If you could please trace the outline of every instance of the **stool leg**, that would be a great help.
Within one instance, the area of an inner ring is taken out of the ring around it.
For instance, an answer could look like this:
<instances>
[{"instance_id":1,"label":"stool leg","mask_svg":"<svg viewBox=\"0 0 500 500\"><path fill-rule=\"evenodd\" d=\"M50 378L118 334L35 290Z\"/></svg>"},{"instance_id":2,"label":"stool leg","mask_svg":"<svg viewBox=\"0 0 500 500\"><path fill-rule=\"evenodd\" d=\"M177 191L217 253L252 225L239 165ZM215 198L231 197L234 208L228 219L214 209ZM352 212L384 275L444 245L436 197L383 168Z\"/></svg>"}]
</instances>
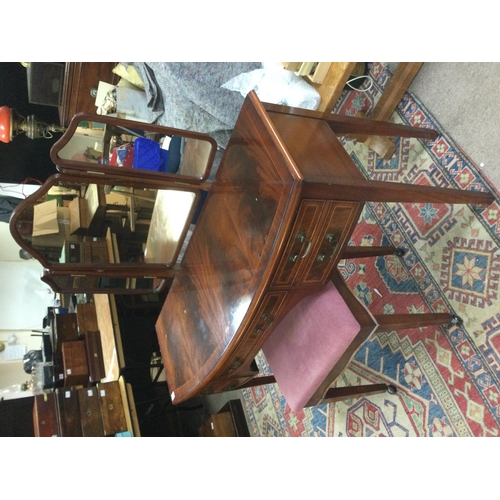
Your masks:
<instances>
[{"instance_id":1,"label":"stool leg","mask_svg":"<svg viewBox=\"0 0 500 500\"><path fill-rule=\"evenodd\" d=\"M406 252L403 248L390 246L346 246L342 252L340 258L343 259L351 259L371 257L381 256L388 255L396 255L400 257L404 256Z\"/></svg>"},{"instance_id":2,"label":"stool leg","mask_svg":"<svg viewBox=\"0 0 500 500\"><path fill-rule=\"evenodd\" d=\"M373 384L371 385L352 386L342 387L337 387L331 388L326 391L325 396L321 399L320 404L355 398L359 398L367 395L371 395L386 392L393 394L397 392L396 388L394 386L386 384Z\"/></svg>"},{"instance_id":3,"label":"stool leg","mask_svg":"<svg viewBox=\"0 0 500 500\"><path fill-rule=\"evenodd\" d=\"M384 331L416 328L437 325L460 325L462 322L458 316L447 313L430 313L426 314L397 314L373 315L378 325L375 332Z\"/></svg>"}]
</instances>

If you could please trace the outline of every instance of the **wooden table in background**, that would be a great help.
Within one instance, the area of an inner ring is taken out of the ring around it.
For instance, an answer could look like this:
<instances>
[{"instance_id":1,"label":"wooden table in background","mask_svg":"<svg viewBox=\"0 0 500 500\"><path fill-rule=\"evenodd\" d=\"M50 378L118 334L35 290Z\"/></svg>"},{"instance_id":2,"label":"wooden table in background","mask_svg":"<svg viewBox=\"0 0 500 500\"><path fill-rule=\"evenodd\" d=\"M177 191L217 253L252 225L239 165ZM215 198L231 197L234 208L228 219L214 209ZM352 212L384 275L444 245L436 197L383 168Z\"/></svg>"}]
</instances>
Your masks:
<instances>
[{"instance_id":1,"label":"wooden table in background","mask_svg":"<svg viewBox=\"0 0 500 500\"><path fill-rule=\"evenodd\" d=\"M121 393L125 411L125 417L127 421L127 427L132 431L134 436L140 437L140 430L135 405L132 389L130 385L124 379L121 375L121 370L125 367L125 362L115 299L114 294L94 294L93 298L95 306L99 330L101 334L101 339L106 376L103 382L119 380Z\"/></svg>"}]
</instances>

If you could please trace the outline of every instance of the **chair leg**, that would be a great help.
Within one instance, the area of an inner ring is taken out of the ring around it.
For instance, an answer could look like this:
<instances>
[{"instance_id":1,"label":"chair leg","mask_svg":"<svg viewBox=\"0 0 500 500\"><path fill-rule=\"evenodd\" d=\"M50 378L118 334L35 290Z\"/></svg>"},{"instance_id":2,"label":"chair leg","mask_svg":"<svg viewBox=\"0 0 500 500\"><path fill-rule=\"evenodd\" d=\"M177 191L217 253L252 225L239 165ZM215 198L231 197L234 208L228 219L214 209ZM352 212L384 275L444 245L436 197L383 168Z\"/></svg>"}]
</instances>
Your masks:
<instances>
[{"instance_id":1,"label":"chair leg","mask_svg":"<svg viewBox=\"0 0 500 500\"><path fill-rule=\"evenodd\" d=\"M396 394L397 390L395 386L386 384L374 384L370 385L353 386L341 387L336 387L328 389L321 401L320 404L327 403L366 396L380 393L388 391L391 394Z\"/></svg>"},{"instance_id":2,"label":"chair leg","mask_svg":"<svg viewBox=\"0 0 500 500\"><path fill-rule=\"evenodd\" d=\"M242 384L237 387L238 391L240 389L244 389L263 385L272 384L276 383L275 377L271 375L272 376L265 376L255 377Z\"/></svg>"},{"instance_id":3,"label":"chair leg","mask_svg":"<svg viewBox=\"0 0 500 500\"><path fill-rule=\"evenodd\" d=\"M462 324L462 320L458 316L447 313L430 313L426 314L394 314L374 315L375 321L379 324L374 332L393 330L407 329L438 325L458 325Z\"/></svg>"},{"instance_id":4,"label":"chair leg","mask_svg":"<svg viewBox=\"0 0 500 500\"><path fill-rule=\"evenodd\" d=\"M386 246L346 246L342 252L340 258L343 259L354 259L361 258L382 256L387 255L395 255L399 257L405 256L406 250L400 247Z\"/></svg>"}]
</instances>

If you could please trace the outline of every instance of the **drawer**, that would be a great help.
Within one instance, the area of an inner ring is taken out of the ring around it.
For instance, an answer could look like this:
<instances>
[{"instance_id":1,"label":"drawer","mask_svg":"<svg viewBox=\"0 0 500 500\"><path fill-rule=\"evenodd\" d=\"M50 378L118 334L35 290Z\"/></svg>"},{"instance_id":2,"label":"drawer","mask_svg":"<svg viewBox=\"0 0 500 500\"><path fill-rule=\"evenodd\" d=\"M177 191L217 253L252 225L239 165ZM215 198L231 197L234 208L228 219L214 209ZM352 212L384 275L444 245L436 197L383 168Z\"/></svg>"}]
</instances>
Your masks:
<instances>
[{"instance_id":1,"label":"drawer","mask_svg":"<svg viewBox=\"0 0 500 500\"><path fill-rule=\"evenodd\" d=\"M245 340L238 345L236 349L237 354L223 370L223 379L230 378L251 377L255 376L255 370L253 367L247 368L249 364L253 362L255 356L259 350L257 346L262 344L263 339L273 324L275 318L279 313L287 295L285 291L268 292L264 297L261 303L249 324L247 332L243 336Z\"/></svg>"},{"instance_id":2,"label":"drawer","mask_svg":"<svg viewBox=\"0 0 500 500\"><path fill-rule=\"evenodd\" d=\"M325 221L318 236L316 244L301 274L300 283L313 285L322 284L328 280L334 266L337 261L336 257L341 248L349 242L346 241L351 233L350 226L357 223L358 204L354 203L331 202Z\"/></svg>"},{"instance_id":3,"label":"drawer","mask_svg":"<svg viewBox=\"0 0 500 500\"><path fill-rule=\"evenodd\" d=\"M336 262L338 253L343 246L351 232L351 228L357 221L360 204L348 202L334 202L326 200L304 200L301 205L288 242L270 287L286 287L325 284Z\"/></svg>"},{"instance_id":4,"label":"drawer","mask_svg":"<svg viewBox=\"0 0 500 500\"><path fill-rule=\"evenodd\" d=\"M319 200L304 200L301 204L291 233L275 275L270 286L289 286L293 283L303 267L304 261L310 255L314 241L318 238L317 234L321 227L321 223L328 208L329 201Z\"/></svg>"}]
</instances>

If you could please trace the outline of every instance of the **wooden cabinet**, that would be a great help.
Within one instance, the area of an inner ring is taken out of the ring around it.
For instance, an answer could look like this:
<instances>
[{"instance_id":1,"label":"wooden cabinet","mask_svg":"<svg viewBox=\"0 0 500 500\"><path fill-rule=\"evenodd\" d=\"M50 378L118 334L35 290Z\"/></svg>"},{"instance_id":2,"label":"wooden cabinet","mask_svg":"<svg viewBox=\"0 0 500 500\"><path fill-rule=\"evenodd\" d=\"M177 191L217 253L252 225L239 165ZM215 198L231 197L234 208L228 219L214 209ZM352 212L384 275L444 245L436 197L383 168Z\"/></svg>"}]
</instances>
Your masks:
<instances>
[{"instance_id":1,"label":"wooden cabinet","mask_svg":"<svg viewBox=\"0 0 500 500\"><path fill-rule=\"evenodd\" d=\"M73 116L79 112L96 113L95 99L99 82L103 81L114 85L118 83L119 77L111 72L117 63L113 62L67 62L65 65L62 99L61 105L59 109L60 122L62 126L68 126Z\"/></svg>"}]
</instances>

